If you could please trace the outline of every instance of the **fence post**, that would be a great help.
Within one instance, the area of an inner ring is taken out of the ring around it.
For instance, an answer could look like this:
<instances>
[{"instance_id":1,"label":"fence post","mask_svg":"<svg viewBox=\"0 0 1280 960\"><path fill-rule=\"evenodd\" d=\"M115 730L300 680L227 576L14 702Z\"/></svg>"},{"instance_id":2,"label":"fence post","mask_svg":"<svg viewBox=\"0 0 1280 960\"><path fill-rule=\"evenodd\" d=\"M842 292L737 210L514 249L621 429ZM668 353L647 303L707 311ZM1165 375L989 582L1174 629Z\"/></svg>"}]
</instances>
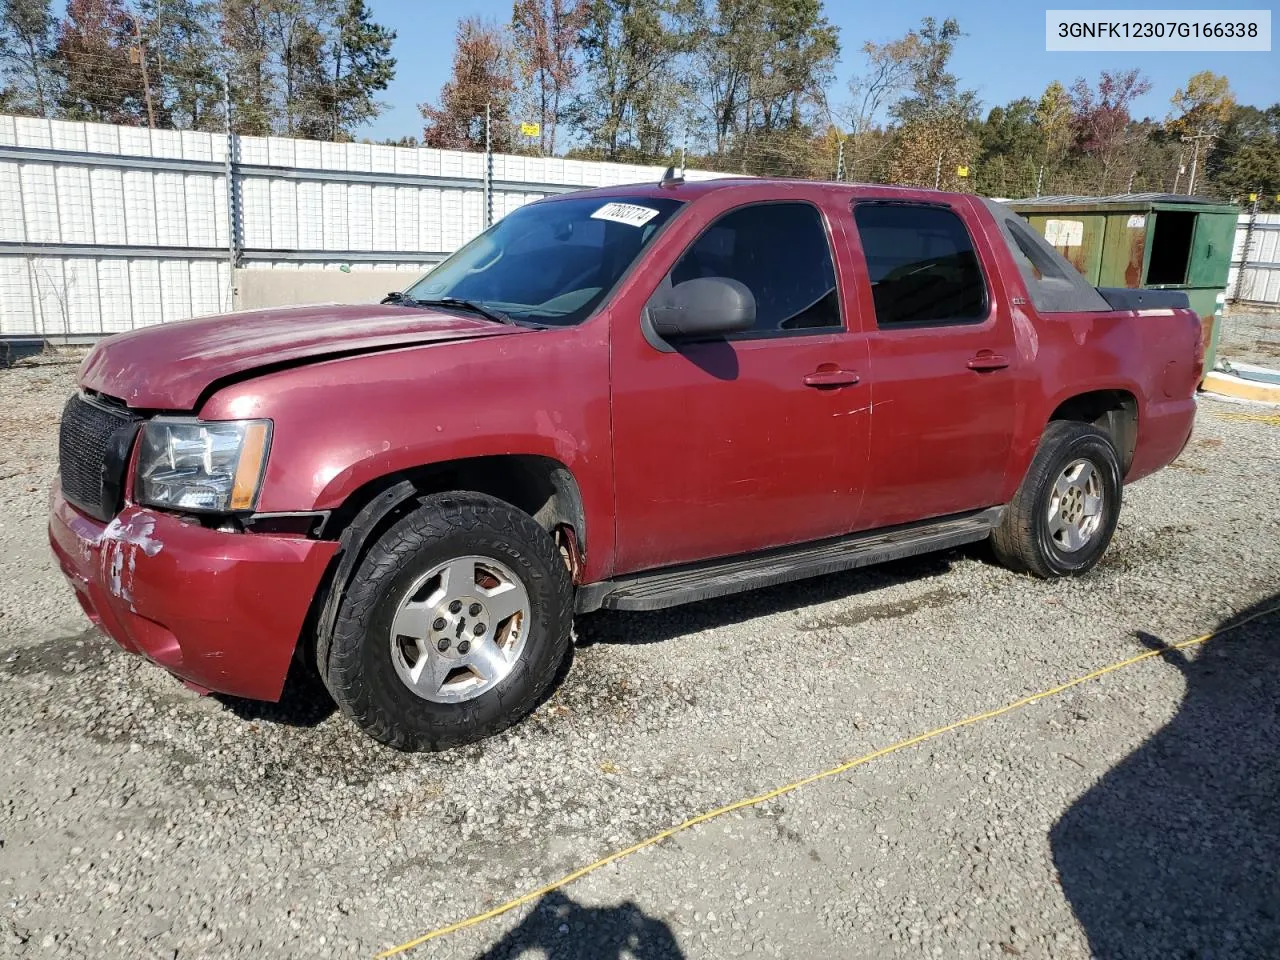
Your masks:
<instances>
[{"instance_id":1,"label":"fence post","mask_svg":"<svg viewBox=\"0 0 1280 960\"><path fill-rule=\"evenodd\" d=\"M484 188L485 210L485 228L491 226L493 222L493 158L491 132L491 105L486 102L485 123L485 169Z\"/></svg>"},{"instance_id":2,"label":"fence post","mask_svg":"<svg viewBox=\"0 0 1280 960\"><path fill-rule=\"evenodd\" d=\"M241 242L241 210L237 185L238 139L232 128L232 105L230 93L230 78L228 72L223 79L224 133L226 141L225 158L225 168L228 241L227 258L229 270L229 291L231 300L227 309L234 309L235 271L238 266Z\"/></svg>"},{"instance_id":3,"label":"fence post","mask_svg":"<svg viewBox=\"0 0 1280 960\"><path fill-rule=\"evenodd\" d=\"M1241 259L1230 301L1233 305L1239 301L1244 278L1245 271L1249 264L1252 237L1254 232L1261 195L1261 185L1256 190L1243 244Z\"/></svg>"},{"instance_id":4,"label":"fence post","mask_svg":"<svg viewBox=\"0 0 1280 960\"><path fill-rule=\"evenodd\" d=\"M845 138L842 137L839 142L838 149L836 172L835 178L838 183L844 181L845 165L845 160L844 156L845 148Z\"/></svg>"}]
</instances>

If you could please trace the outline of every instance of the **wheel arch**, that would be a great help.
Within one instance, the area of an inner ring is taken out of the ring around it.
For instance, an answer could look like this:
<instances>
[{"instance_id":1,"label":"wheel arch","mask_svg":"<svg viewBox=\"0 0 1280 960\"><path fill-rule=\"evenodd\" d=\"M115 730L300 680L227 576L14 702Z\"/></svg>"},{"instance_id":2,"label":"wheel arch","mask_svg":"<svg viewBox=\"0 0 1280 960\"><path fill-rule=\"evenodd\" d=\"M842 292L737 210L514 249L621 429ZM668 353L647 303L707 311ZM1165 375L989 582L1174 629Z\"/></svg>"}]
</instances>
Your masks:
<instances>
[{"instance_id":1,"label":"wheel arch","mask_svg":"<svg viewBox=\"0 0 1280 960\"><path fill-rule=\"evenodd\" d=\"M300 641L313 634L316 643L299 642L299 649L305 653L313 649L319 663L326 662L341 598L370 545L396 522L417 508L422 496L454 490L488 494L528 514L555 539L574 582L579 582L585 562L586 528L585 510L578 481L565 464L547 456L505 454L439 462L376 477L354 490L330 515L321 535L340 544L316 595Z\"/></svg>"},{"instance_id":2,"label":"wheel arch","mask_svg":"<svg viewBox=\"0 0 1280 960\"><path fill-rule=\"evenodd\" d=\"M1060 399L1048 418L1046 424L1056 421L1069 421L1089 423L1106 432L1111 439L1120 458L1123 475L1127 476L1136 451L1141 406L1135 393L1127 388L1109 388L1084 391Z\"/></svg>"}]
</instances>

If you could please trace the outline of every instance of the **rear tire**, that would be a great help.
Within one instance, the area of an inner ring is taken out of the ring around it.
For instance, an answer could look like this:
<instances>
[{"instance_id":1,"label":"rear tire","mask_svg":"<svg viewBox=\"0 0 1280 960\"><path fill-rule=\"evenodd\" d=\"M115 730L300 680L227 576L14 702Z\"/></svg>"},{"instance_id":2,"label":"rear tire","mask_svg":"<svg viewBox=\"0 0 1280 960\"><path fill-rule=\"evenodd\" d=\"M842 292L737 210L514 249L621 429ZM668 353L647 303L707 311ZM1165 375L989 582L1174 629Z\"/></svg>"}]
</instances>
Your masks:
<instances>
[{"instance_id":1,"label":"rear tire","mask_svg":"<svg viewBox=\"0 0 1280 960\"><path fill-rule=\"evenodd\" d=\"M331 645L319 666L339 708L373 738L401 750L440 750L493 736L529 713L551 686L569 647L572 619L572 583L551 537L526 514L504 502L485 495L459 492L423 497L420 507L387 530L364 556L339 607Z\"/></svg>"},{"instance_id":2,"label":"rear tire","mask_svg":"<svg viewBox=\"0 0 1280 960\"><path fill-rule=\"evenodd\" d=\"M1122 474L1116 450L1108 434L1089 424L1071 421L1049 422L1025 478L990 538L993 550L1002 565L1043 578L1078 576L1093 568L1105 552L1114 532L1122 501Z\"/></svg>"}]
</instances>

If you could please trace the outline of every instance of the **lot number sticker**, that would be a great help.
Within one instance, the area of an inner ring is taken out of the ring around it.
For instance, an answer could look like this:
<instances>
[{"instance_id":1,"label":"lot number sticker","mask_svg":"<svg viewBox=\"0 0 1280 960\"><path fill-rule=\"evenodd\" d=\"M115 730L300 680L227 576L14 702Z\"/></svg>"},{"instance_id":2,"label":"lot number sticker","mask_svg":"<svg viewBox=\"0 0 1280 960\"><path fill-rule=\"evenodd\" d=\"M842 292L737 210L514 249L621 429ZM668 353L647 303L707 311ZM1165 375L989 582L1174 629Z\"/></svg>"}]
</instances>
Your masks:
<instances>
[{"instance_id":1,"label":"lot number sticker","mask_svg":"<svg viewBox=\"0 0 1280 960\"><path fill-rule=\"evenodd\" d=\"M601 207L591 214L591 218L610 221L638 227L642 226L658 214L658 210L638 205L618 202L611 202Z\"/></svg>"}]
</instances>

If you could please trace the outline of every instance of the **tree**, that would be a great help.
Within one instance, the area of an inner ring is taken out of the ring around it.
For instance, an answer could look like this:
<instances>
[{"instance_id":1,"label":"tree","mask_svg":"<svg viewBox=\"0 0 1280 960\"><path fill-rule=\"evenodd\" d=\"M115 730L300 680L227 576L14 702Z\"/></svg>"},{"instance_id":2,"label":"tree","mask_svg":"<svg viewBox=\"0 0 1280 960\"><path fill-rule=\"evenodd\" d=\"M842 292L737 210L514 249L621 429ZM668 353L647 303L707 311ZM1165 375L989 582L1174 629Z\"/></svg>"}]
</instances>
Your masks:
<instances>
[{"instance_id":1,"label":"tree","mask_svg":"<svg viewBox=\"0 0 1280 960\"><path fill-rule=\"evenodd\" d=\"M888 180L893 183L963 192L971 190L971 178L959 176L959 167L974 168L979 148L978 138L966 125L957 125L953 116L940 114L915 119L903 125L897 133L888 169Z\"/></svg>"},{"instance_id":2,"label":"tree","mask_svg":"<svg viewBox=\"0 0 1280 960\"><path fill-rule=\"evenodd\" d=\"M134 22L120 0L69 0L65 19L61 23L56 51L56 62L63 82L60 103L63 116L68 119L125 124L141 124L146 118L145 94L142 81L141 52L134 35Z\"/></svg>"},{"instance_id":3,"label":"tree","mask_svg":"<svg viewBox=\"0 0 1280 960\"><path fill-rule=\"evenodd\" d=\"M1185 88L1178 88L1170 100L1174 110L1166 120L1166 129L1191 143L1192 157L1191 172L1187 182L1188 195L1194 191L1203 141L1213 141L1234 109L1235 103L1227 78L1206 70L1193 74Z\"/></svg>"},{"instance_id":4,"label":"tree","mask_svg":"<svg viewBox=\"0 0 1280 960\"><path fill-rule=\"evenodd\" d=\"M0 4L0 64L9 94L6 111L30 113L43 117L51 116L56 101L55 78L52 62L56 40L56 22L51 12L49 0L3 0Z\"/></svg>"},{"instance_id":5,"label":"tree","mask_svg":"<svg viewBox=\"0 0 1280 960\"><path fill-rule=\"evenodd\" d=\"M1040 98L1035 111L1034 120L1041 133L1044 151L1040 160L1042 167L1056 165L1064 159L1072 144L1073 136L1073 112L1071 99L1063 85L1055 80L1048 85Z\"/></svg>"},{"instance_id":6,"label":"tree","mask_svg":"<svg viewBox=\"0 0 1280 960\"><path fill-rule=\"evenodd\" d=\"M1043 132L1036 122L1037 101L1025 97L1012 101L1004 107L993 107L985 120L977 129L980 153L974 172L975 186L979 192L989 195L1017 196L1034 192L1044 148Z\"/></svg>"},{"instance_id":7,"label":"tree","mask_svg":"<svg viewBox=\"0 0 1280 960\"><path fill-rule=\"evenodd\" d=\"M267 19L268 13L277 0L219 0L222 42L230 61L233 126L238 133L253 135L268 135L276 129L278 110L276 103L278 81L272 66L272 51Z\"/></svg>"},{"instance_id":8,"label":"tree","mask_svg":"<svg viewBox=\"0 0 1280 960\"><path fill-rule=\"evenodd\" d=\"M678 57L689 49L692 37L691 20L694 11L688 0L584 0L583 25L579 38L584 60L584 85L571 106L573 122L586 136L592 153L605 160L651 160L668 154L672 146L674 121L680 112L682 98L675 68Z\"/></svg>"},{"instance_id":9,"label":"tree","mask_svg":"<svg viewBox=\"0 0 1280 960\"><path fill-rule=\"evenodd\" d=\"M863 178L869 165L891 142L882 127L883 114L890 101L900 95L912 78L912 64L920 49L918 36L912 31L900 39L881 44L869 41L863 45L864 69L851 77L847 86L849 101L839 112L839 117L849 128L844 151L844 172L846 180Z\"/></svg>"},{"instance_id":10,"label":"tree","mask_svg":"<svg viewBox=\"0 0 1280 960\"><path fill-rule=\"evenodd\" d=\"M1235 108L1235 98L1231 91L1227 77L1206 70L1194 74L1189 80L1186 88L1178 88L1170 99L1174 109L1165 124L1171 131L1183 135L1216 134L1231 116Z\"/></svg>"},{"instance_id":11,"label":"tree","mask_svg":"<svg viewBox=\"0 0 1280 960\"><path fill-rule=\"evenodd\" d=\"M517 0L513 8L511 30L515 61L521 84L521 99L528 104L539 121L539 153L553 154L556 148L557 130L565 115L580 68L578 60L578 34L585 22L584 7L571 4L569 0Z\"/></svg>"},{"instance_id":12,"label":"tree","mask_svg":"<svg viewBox=\"0 0 1280 960\"><path fill-rule=\"evenodd\" d=\"M512 142L510 107L515 88L509 44L500 27L472 16L459 20L452 75L442 88L438 106L423 102L419 108L425 122L422 142L428 147L477 150L484 148L486 105L491 119L492 144L495 150L509 150Z\"/></svg>"},{"instance_id":13,"label":"tree","mask_svg":"<svg viewBox=\"0 0 1280 960\"><path fill-rule=\"evenodd\" d=\"M376 94L386 89L394 75L396 61L390 52L396 33L372 21L364 0L347 0L331 23L320 20L312 24L306 43L293 52L300 70L294 92L299 118L295 125L302 136L330 140L349 140L358 126L377 116L382 106L375 98Z\"/></svg>"},{"instance_id":14,"label":"tree","mask_svg":"<svg viewBox=\"0 0 1280 960\"><path fill-rule=\"evenodd\" d=\"M970 179L958 177L957 168L972 166L979 152L978 139L970 128L979 106L975 91L959 89L958 79L947 70L956 40L963 35L956 20L950 17L939 24L933 17L924 17L919 28L908 33L912 43L910 66L911 81L909 93L892 106L891 113L901 121L894 143L888 171L892 182L960 190L970 189Z\"/></svg>"},{"instance_id":15,"label":"tree","mask_svg":"<svg viewBox=\"0 0 1280 960\"><path fill-rule=\"evenodd\" d=\"M1136 68L1120 72L1102 71L1095 91L1084 78L1078 78L1072 86L1070 96L1073 115L1072 123L1077 151L1100 162L1103 180L1113 173L1119 160L1137 140L1129 135L1130 111L1133 101L1151 90L1150 81Z\"/></svg>"},{"instance_id":16,"label":"tree","mask_svg":"<svg viewBox=\"0 0 1280 960\"><path fill-rule=\"evenodd\" d=\"M911 93L894 105L892 112L904 125L927 118L934 120L943 116L966 122L976 114L978 107L976 93L971 90L959 90L957 78L947 70L957 39L963 35L956 20L949 17L940 24L932 17L923 17L920 28L908 34L914 39L914 49L910 61Z\"/></svg>"},{"instance_id":17,"label":"tree","mask_svg":"<svg viewBox=\"0 0 1280 960\"><path fill-rule=\"evenodd\" d=\"M327 80L323 57L326 41L321 27L331 11L331 0L274 0L267 9L267 36L272 57L279 66L280 76L278 87L281 97L280 111L283 123L282 133L287 136L309 136L324 126L325 105L316 99L317 92L323 88Z\"/></svg>"},{"instance_id":18,"label":"tree","mask_svg":"<svg viewBox=\"0 0 1280 960\"><path fill-rule=\"evenodd\" d=\"M219 130L222 123L223 82L216 60L216 9L211 0L140 0L139 8L145 54L157 105L156 112L164 124L181 129Z\"/></svg>"},{"instance_id":19,"label":"tree","mask_svg":"<svg viewBox=\"0 0 1280 960\"><path fill-rule=\"evenodd\" d=\"M1206 176L1216 194L1245 203L1249 194L1259 193L1264 208L1277 206L1275 196L1280 193L1280 102L1264 109L1247 106L1234 106L1206 160Z\"/></svg>"}]
</instances>

